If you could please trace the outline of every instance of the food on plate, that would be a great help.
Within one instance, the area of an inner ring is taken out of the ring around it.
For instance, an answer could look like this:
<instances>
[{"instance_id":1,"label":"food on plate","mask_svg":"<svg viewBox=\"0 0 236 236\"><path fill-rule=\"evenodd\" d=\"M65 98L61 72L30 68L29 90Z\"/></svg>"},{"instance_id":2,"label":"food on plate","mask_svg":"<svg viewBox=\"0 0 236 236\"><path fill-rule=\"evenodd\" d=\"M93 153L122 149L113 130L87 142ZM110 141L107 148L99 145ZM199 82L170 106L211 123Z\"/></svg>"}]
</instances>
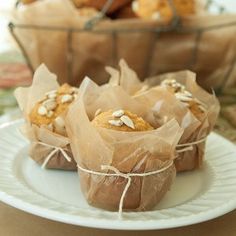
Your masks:
<instances>
[{"instance_id":1,"label":"food on plate","mask_svg":"<svg viewBox=\"0 0 236 236\"><path fill-rule=\"evenodd\" d=\"M67 84L59 85L56 79L56 76L50 72L45 65L41 65L35 72L31 86L27 87L21 87L16 89L15 94L16 98L24 116L25 122L21 129L22 134L30 141L29 150L29 156L43 168L69 170L77 170L77 166L72 154L70 144L66 130L65 123L65 116L69 107L76 99L78 95L78 89Z\"/></svg>"},{"instance_id":2,"label":"food on plate","mask_svg":"<svg viewBox=\"0 0 236 236\"><path fill-rule=\"evenodd\" d=\"M74 157L78 165L78 171L82 191L88 203L93 206L113 211L129 210L142 211L152 209L164 196L171 186L175 176L175 169L173 161L175 157L175 148L181 136L183 131L174 119L156 129L153 128L149 121L145 117L150 108L138 102L131 96L120 86L111 86L107 83L106 86L99 86L88 78L82 82L80 89L80 96L75 103L72 104L66 116L66 125Z\"/></svg>"},{"instance_id":3,"label":"food on plate","mask_svg":"<svg viewBox=\"0 0 236 236\"><path fill-rule=\"evenodd\" d=\"M179 122L179 123L185 130L180 142L177 146L180 149L177 157L175 161L175 165L178 172L182 171L193 170L201 167L204 159L205 151L206 138L213 128L219 112L219 103L214 94L210 94L205 91L199 86L197 84L195 78L186 78L179 76L179 79L172 78L163 80L160 84L160 88L163 88L168 91L163 95L172 97L172 104L176 104L174 108L173 107L174 113L167 108L163 113L162 116L167 118L167 120L174 116ZM192 75L189 71L187 74Z\"/></svg>"},{"instance_id":4,"label":"food on plate","mask_svg":"<svg viewBox=\"0 0 236 236\"><path fill-rule=\"evenodd\" d=\"M66 135L65 125L64 120L61 116L67 110L69 106L74 100L78 95L78 89L67 84L64 84L56 90L51 91L47 92L42 100L36 103L31 112L29 116L31 123L36 125L40 127L41 126L43 125L52 131L61 135Z\"/></svg>"}]
</instances>

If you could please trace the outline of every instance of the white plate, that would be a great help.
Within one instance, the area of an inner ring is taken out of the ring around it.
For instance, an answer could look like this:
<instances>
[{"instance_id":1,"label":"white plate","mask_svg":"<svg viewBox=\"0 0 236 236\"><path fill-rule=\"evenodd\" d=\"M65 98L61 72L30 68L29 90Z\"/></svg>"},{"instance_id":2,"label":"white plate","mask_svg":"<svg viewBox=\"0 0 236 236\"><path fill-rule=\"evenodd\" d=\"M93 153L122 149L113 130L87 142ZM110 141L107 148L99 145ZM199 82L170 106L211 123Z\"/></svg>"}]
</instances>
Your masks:
<instances>
[{"instance_id":1,"label":"white plate","mask_svg":"<svg viewBox=\"0 0 236 236\"><path fill-rule=\"evenodd\" d=\"M133 229L137 230L170 228L192 224L205 221L222 215L236 208L236 146L220 136L216 134L211 134L208 139L207 144L206 158L203 169L178 175L171 189L156 208L152 211L136 213L138 212L123 213L123 220L118 220L117 213L102 210L94 208L88 205L83 197L79 187L79 181L76 172L72 172L48 170L43 170L27 156L27 150L28 143L17 130L23 121L17 121L0 126L0 199L4 202L15 207L33 214L50 219L66 223L91 227L114 229Z\"/></svg>"}]
</instances>

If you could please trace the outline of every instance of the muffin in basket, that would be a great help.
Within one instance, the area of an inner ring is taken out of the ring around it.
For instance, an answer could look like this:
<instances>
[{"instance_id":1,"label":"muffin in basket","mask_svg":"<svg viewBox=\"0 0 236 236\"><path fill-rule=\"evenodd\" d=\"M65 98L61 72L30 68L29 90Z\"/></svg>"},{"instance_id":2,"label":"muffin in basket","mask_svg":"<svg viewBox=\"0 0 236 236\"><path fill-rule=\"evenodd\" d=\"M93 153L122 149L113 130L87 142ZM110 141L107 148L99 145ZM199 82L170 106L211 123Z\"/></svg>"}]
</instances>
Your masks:
<instances>
[{"instance_id":1,"label":"muffin in basket","mask_svg":"<svg viewBox=\"0 0 236 236\"><path fill-rule=\"evenodd\" d=\"M160 20L169 21L173 18L174 14L174 12L170 3L168 0L134 0L132 4L133 11L141 18L147 19ZM184 16L194 14L196 11L196 0L173 0L173 6L175 7L176 13L179 16Z\"/></svg>"},{"instance_id":2,"label":"muffin in basket","mask_svg":"<svg viewBox=\"0 0 236 236\"><path fill-rule=\"evenodd\" d=\"M123 7L117 11L110 15L108 16L114 19L122 19L137 18L137 16L133 10L132 7L132 3L129 4Z\"/></svg>"},{"instance_id":3,"label":"muffin in basket","mask_svg":"<svg viewBox=\"0 0 236 236\"><path fill-rule=\"evenodd\" d=\"M78 89L67 84L59 86L57 82L54 74L50 73L44 65L41 65L35 72L32 85L27 88L19 88L15 90L15 95L22 111L26 122L22 129L22 133L29 139L30 143L29 153L30 157L44 168L71 170L76 170L76 164L73 157L66 131L64 117L70 104L77 98L78 93Z\"/></svg>"},{"instance_id":4,"label":"muffin in basket","mask_svg":"<svg viewBox=\"0 0 236 236\"><path fill-rule=\"evenodd\" d=\"M71 0L74 2L75 6L79 8L86 7L91 7L96 9L100 11L100 9L101 11L107 2L107 0ZM110 7L107 11L106 13L109 14L111 14L120 9L131 2L133 0L113 0L113 1Z\"/></svg>"}]
</instances>

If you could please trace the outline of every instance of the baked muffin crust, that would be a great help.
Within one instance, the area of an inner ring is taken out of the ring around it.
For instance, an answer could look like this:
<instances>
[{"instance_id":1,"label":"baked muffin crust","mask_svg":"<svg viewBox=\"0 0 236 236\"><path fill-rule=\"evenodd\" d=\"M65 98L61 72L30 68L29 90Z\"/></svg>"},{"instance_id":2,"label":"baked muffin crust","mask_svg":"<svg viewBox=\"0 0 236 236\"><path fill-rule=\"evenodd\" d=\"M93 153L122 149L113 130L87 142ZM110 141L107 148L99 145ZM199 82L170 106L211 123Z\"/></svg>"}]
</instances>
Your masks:
<instances>
[{"instance_id":1,"label":"baked muffin crust","mask_svg":"<svg viewBox=\"0 0 236 236\"><path fill-rule=\"evenodd\" d=\"M144 131L153 130L153 127L141 117L140 117L133 113L127 110L123 110L122 109L118 110L111 110L103 112L99 114L93 119L92 123L95 127L99 127L116 130L119 131L131 132L138 131Z\"/></svg>"},{"instance_id":2,"label":"baked muffin crust","mask_svg":"<svg viewBox=\"0 0 236 236\"><path fill-rule=\"evenodd\" d=\"M65 133L64 121L61 116L67 109L70 104L77 98L78 94L78 89L67 84L64 84L56 90L51 91L45 94L45 97L40 101L36 103L31 112L29 115L29 119L31 123L36 125L40 127L41 126L46 126L46 127L54 132L64 135Z\"/></svg>"}]
</instances>

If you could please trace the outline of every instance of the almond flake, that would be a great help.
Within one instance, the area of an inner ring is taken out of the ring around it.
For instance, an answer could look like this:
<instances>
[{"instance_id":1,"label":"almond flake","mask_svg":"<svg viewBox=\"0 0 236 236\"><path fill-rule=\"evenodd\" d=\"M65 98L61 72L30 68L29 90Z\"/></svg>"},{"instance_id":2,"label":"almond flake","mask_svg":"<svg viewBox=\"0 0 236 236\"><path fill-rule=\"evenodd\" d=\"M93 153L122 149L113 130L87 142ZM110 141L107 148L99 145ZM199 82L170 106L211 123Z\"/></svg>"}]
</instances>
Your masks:
<instances>
[{"instance_id":1,"label":"almond flake","mask_svg":"<svg viewBox=\"0 0 236 236\"><path fill-rule=\"evenodd\" d=\"M181 93L176 93L175 96L177 99L183 102L188 102L193 101L193 99L189 97L184 95Z\"/></svg>"},{"instance_id":2,"label":"almond flake","mask_svg":"<svg viewBox=\"0 0 236 236\"><path fill-rule=\"evenodd\" d=\"M128 116L124 115L119 119L125 124L125 125L133 129L135 129L134 123L133 122Z\"/></svg>"},{"instance_id":3,"label":"almond flake","mask_svg":"<svg viewBox=\"0 0 236 236\"><path fill-rule=\"evenodd\" d=\"M74 93L78 94L79 89L75 87L72 87L71 89L72 93Z\"/></svg>"},{"instance_id":4,"label":"almond flake","mask_svg":"<svg viewBox=\"0 0 236 236\"><path fill-rule=\"evenodd\" d=\"M71 87L69 91L68 90L68 94L72 94L71 95L79 93L78 92L78 88L74 87Z\"/></svg>"},{"instance_id":5,"label":"almond flake","mask_svg":"<svg viewBox=\"0 0 236 236\"><path fill-rule=\"evenodd\" d=\"M62 135L65 135L66 134L65 123L63 119L61 118L63 117L58 116L60 117L58 117L55 119L53 125L54 123L54 127L56 132Z\"/></svg>"},{"instance_id":6,"label":"almond flake","mask_svg":"<svg viewBox=\"0 0 236 236\"><path fill-rule=\"evenodd\" d=\"M57 104L54 99L47 99L49 100L45 100L43 103L43 104L46 108L48 111L54 110L57 106Z\"/></svg>"},{"instance_id":7,"label":"almond flake","mask_svg":"<svg viewBox=\"0 0 236 236\"><path fill-rule=\"evenodd\" d=\"M68 94L66 94L61 97L61 102L64 103L71 102L73 99L72 95Z\"/></svg>"},{"instance_id":8,"label":"almond flake","mask_svg":"<svg viewBox=\"0 0 236 236\"><path fill-rule=\"evenodd\" d=\"M73 96L74 100L77 99L78 95L76 94L71 95Z\"/></svg>"},{"instance_id":9,"label":"almond flake","mask_svg":"<svg viewBox=\"0 0 236 236\"><path fill-rule=\"evenodd\" d=\"M47 110L45 106L41 105L42 106L39 106L38 110L38 114L42 116L46 115L47 114Z\"/></svg>"},{"instance_id":10,"label":"almond flake","mask_svg":"<svg viewBox=\"0 0 236 236\"><path fill-rule=\"evenodd\" d=\"M123 122L120 120L109 120L108 123L114 126L115 126L119 127L123 125Z\"/></svg>"},{"instance_id":11,"label":"almond flake","mask_svg":"<svg viewBox=\"0 0 236 236\"><path fill-rule=\"evenodd\" d=\"M192 95L189 91L185 90L184 89L183 94L188 97L192 97Z\"/></svg>"},{"instance_id":12,"label":"almond flake","mask_svg":"<svg viewBox=\"0 0 236 236\"><path fill-rule=\"evenodd\" d=\"M46 96L50 99L54 99L58 96L57 95L56 93L51 93L53 94L49 94Z\"/></svg>"},{"instance_id":13,"label":"almond flake","mask_svg":"<svg viewBox=\"0 0 236 236\"><path fill-rule=\"evenodd\" d=\"M186 90L185 89L185 86L173 79L167 79L161 82L161 86L170 87L174 89L176 93L177 92Z\"/></svg>"},{"instance_id":14,"label":"almond flake","mask_svg":"<svg viewBox=\"0 0 236 236\"><path fill-rule=\"evenodd\" d=\"M46 97L47 96L51 94L56 94L57 92L57 90L52 90L45 93Z\"/></svg>"},{"instance_id":15,"label":"almond flake","mask_svg":"<svg viewBox=\"0 0 236 236\"><path fill-rule=\"evenodd\" d=\"M118 118L119 118L124 115L125 111L124 113L124 110L120 109L121 110L114 111L112 114L113 117Z\"/></svg>"}]
</instances>

